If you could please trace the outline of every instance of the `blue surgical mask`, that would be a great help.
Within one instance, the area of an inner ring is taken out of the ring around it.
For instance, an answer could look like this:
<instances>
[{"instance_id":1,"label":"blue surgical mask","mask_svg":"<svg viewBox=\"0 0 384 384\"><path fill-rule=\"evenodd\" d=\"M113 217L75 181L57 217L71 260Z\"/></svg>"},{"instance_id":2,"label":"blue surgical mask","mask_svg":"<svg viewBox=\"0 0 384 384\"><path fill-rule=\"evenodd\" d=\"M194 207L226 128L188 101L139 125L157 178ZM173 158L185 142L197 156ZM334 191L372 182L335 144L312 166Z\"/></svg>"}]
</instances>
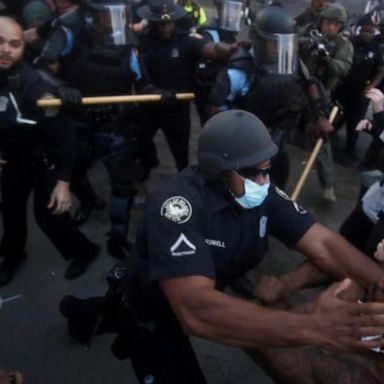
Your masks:
<instances>
[{"instance_id":1,"label":"blue surgical mask","mask_svg":"<svg viewBox=\"0 0 384 384\"><path fill-rule=\"evenodd\" d=\"M264 201L268 195L269 188L270 184L269 176L265 176L265 184L261 185L249 179L244 179L243 177L244 182L244 186L245 192L243 196L239 197L235 197L235 201L241 206L246 209L251 209L260 206Z\"/></svg>"}]
</instances>

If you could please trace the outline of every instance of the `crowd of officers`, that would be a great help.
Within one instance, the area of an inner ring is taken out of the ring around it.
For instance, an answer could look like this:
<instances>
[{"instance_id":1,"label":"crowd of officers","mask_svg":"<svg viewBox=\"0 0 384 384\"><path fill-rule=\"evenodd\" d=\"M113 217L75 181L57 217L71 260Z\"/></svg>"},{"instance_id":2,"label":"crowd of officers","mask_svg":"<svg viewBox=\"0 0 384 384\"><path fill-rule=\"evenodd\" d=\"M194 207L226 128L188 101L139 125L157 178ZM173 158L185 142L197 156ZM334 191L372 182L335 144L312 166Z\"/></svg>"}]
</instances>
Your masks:
<instances>
[{"instance_id":1,"label":"crowd of officers","mask_svg":"<svg viewBox=\"0 0 384 384\"><path fill-rule=\"evenodd\" d=\"M362 251L373 255L382 249L382 185L384 165L382 157L384 96L381 90L384 77L384 6L377 5L351 25L346 8L336 2L312 0L308 9L294 20L284 8L283 2L273 1L253 15L245 12L246 5L236 0L221 0L217 17L208 22L204 9L194 1L152 0L131 3L120 0L2 0L0 4L0 157L3 236L0 245L0 286L6 285L26 258L27 222L27 199L33 189L35 221L68 263L64 276L70 281L84 274L100 252L100 245L89 240L80 229L92 210L108 207L110 228L107 234L107 253L129 264L114 270L109 278L114 300L124 298L119 281L129 293L136 289L134 272L142 268L133 255L158 252L152 263L151 279L160 282L161 298L150 301L161 315L156 317L156 334L143 327L138 334L130 307L122 316L136 331L114 324L119 334L113 350L118 357L130 356L139 381L162 383L205 383L185 331L234 346L262 348L310 345L332 346L332 342L299 336L293 323L302 324L300 316L286 316L298 343L271 328L271 336L245 340L246 332L259 332L245 327L244 334L230 337L234 324L220 323L234 304L247 320L254 319L246 303L211 294L194 320L193 300L184 296L186 287L194 292L219 292L257 263L268 247L265 236L269 231L289 246L297 246L317 267L306 265L286 281L296 281L295 292L311 277L318 282L326 270L336 277L354 277L363 287L378 281L381 274L373 262L360 271L364 256L345 242L330 245L336 238L282 192L289 178L289 157L285 147L287 132L295 126L313 143L321 137L324 141L316 166L324 200L335 202L332 151L329 137L335 131L328 118L333 104L340 110L335 129L347 124L346 153L355 160L358 131L367 130L374 136L361 170L364 178L361 201L341 229L344 236ZM144 222L147 230L139 232L136 249L127 239L137 184L145 182L161 160L153 138L161 128L176 164L177 178L151 201ZM71 335L82 342L101 329L97 316L83 323L83 302L68 296L61 304L61 311L70 321ZM199 170L188 167L191 126L191 102L178 95L192 92L203 129L199 144ZM111 184L108 205L95 190L87 173L95 159L103 162ZM287 294L281 281L266 279L256 292L264 303L273 304ZM156 102L84 104L83 97L157 95ZM266 350L263 357L285 383L293 379L282 368L279 348L271 356ZM355 344L348 340L334 342L340 349L373 347L375 342ZM237 39L245 16L251 22L249 39ZM316 313L332 309L328 300L345 286L327 293ZM230 202L256 214L233 211L221 187L231 192ZM346 256L330 260L335 253L347 253L356 259L350 266ZM79 209L71 215L71 193L79 200ZM295 371L296 383L312 383L310 379ZM104 313L106 304L97 302L92 313ZM204 240L195 233L204 221ZM356 229L364 223L364 236L356 237ZM233 239L242 239L238 251L233 248ZM209 246L213 255L211 266L207 264ZM205 316L211 316L216 325L202 321ZM164 297L172 305L163 312ZM369 103L374 116L366 120ZM43 104L58 97L60 104ZM209 300L218 314L209 313ZM288 230L282 223L296 223ZM166 343L173 353L164 354ZM238 127L238 134L233 137L232 127ZM287 351L286 358L300 352ZM254 230L244 230L256 222ZM142 314L147 320L153 312ZM263 319L262 310L254 314ZM235 260L235 252L244 254ZM112 319L102 320L110 326Z\"/></svg>"}]
</instances>

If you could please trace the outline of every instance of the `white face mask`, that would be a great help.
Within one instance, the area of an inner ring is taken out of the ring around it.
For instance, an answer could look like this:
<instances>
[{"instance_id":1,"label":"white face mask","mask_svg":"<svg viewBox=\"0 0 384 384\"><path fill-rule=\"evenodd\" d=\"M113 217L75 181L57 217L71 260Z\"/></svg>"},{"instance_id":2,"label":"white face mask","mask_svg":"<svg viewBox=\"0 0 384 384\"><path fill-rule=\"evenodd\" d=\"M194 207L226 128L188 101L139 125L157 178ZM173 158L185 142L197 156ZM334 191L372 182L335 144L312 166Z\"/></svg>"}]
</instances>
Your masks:
<instances>
[{"instance_id":1,"label":"white face mask","mask_svg":"<svg viewBox=\"0 0 384 384\"><path fill-rule=\"evenodd\" d=\"M270 183L270 180L268 174L265 178L265 184L261 185L249 179L242 178L244 181L244 186L245 192L243 196L239 197L235 197L235 201L241 206L246 209L251 209L260 206L265 200L268 195Z\"/></svg>"}]
</instances>

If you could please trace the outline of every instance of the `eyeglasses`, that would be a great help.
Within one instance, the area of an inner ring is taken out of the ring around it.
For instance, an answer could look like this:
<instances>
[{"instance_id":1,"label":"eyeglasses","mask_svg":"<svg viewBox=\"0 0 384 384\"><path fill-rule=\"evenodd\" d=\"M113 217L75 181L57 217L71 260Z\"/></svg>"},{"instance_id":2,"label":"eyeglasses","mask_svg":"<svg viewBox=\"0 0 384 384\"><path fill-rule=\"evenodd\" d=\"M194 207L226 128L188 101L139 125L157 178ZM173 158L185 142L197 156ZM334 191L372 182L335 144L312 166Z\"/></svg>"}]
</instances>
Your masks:
<instances>
[{"instance_id":1,"label":"eyeglasses","mask_svg":"<svg viewBox=\"0 0 384 384\"><path fill-rule=\"evenodd\" d=\"M266 177L270 173L271 167L270 165L269 167L263 168L251 167L247 167L236 170L236 171L241 177L246 178L256 178L260 176Z\"/></svg>"}]
</instances>

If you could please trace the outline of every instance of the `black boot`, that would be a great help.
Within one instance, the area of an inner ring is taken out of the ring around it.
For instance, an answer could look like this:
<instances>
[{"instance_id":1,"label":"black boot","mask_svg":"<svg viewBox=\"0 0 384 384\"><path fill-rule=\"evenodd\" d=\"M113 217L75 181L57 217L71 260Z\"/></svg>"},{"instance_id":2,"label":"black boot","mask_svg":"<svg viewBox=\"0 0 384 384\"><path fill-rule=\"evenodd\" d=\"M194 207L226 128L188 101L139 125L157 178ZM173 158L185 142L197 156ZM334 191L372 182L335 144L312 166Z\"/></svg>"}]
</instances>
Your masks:
<instances>
[{"instance_id":1,"label":"black boot","mask_svg":"<svg viewBox=\"0 0 384 384\"><path fill-rule=\"evenodd\" d=\"M86 299L79 299L69 294L62 299L59 305L59 309L61 314L68 319L68 329L71 337L75 340L81 343L88 343L93 335L97 332L96 327L102 315L104 306L104 298L102 297Z\"/></svg>"},{"instance_id":2,"label":"black boot","mask_svg":"<svg viewBox=\"0 0 384 384\"><path fill-rule=\"evenodd\" d=\"M66 280L72 280L77 278L84 274L88 269L90 265L97 257L100 252L100 248L98 244L93 244L94 250L88 254L81 257L77 257L72 260L68 266L66 270L64 276Z\"/></svg>"},{"instance_id":3,"label":"black boot","mask_svg":"<svg viewBox=\"0 0 384 384\"><path fill-rule=\"evenodd\" d=\"M22 258L16 259L9 257L5 258L3 262L0 267L0 287L1 287L9 283L12 279L17 269L23 262L27 257L26 253Z\"/></svg>"},{"instance_id":4,"label":"black boot","mask_svg":"<svg viewBox=\"0 0 384 384\"><path fill-rule=\"evenodd\" d=\"M132 244L127 241L123 235L117 234L110 232L106 235L110 237L109 238L107 242L107 245L108 253L112 256L118 259L122 260L128 258L130 255L130 251L132 247Z\"/></svg>"}]
</instances>

